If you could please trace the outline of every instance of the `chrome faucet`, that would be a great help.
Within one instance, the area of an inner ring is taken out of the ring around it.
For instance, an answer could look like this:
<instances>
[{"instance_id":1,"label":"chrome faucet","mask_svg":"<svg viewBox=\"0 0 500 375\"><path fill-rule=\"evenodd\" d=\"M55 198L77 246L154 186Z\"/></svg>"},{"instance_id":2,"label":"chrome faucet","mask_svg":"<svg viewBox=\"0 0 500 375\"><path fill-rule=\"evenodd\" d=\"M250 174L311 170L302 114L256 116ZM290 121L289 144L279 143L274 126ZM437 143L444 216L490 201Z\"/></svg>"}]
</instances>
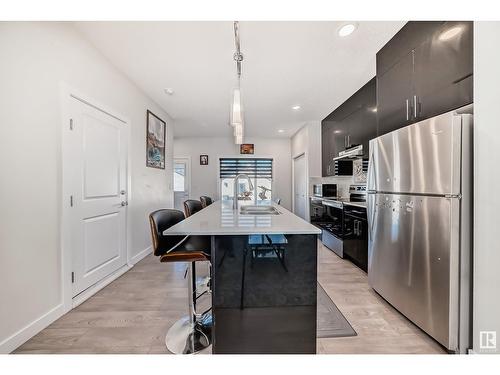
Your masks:
<instances>
[{"instance_id":1,"label":"chrome faucet","mask_svg":"<svg viewBox=\"0 0 500 375\"><path fill-rule=\"evenodd\" d=\"M235 177L234 182L234 186L233 193L234 191L233 206L233 210L237 210L238 206L238 184L237 184L240 177L244 177L248 180L249 184L249 187L250 191L254 190L254 187L251 180L249 176L245 174L239 174Z\"/></svg>"}]
</instances>

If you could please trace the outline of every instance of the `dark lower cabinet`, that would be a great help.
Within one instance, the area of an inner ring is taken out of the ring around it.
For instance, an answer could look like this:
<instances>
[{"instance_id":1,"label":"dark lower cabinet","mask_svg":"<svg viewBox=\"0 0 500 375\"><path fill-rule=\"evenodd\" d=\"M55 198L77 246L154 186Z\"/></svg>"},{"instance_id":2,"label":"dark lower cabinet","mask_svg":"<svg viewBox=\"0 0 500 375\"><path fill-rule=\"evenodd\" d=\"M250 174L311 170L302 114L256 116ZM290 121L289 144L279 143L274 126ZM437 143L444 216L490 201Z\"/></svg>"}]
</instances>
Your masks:
<instances>
[{"instance_id":1,"label":"dark lower cabinet","mask_svg":"<svg viewBox=\"0 0 500 375\"><path fill-rule=\"evenodd\" d=\"M317 234L282 235L286 242L277 251L275 247L264 246L258 247L250 245L249 236L217 236L213 237L212 258L213 287L212 296L212 315L214 324L212 330L212 353L219 354L316 354L317 308Z\"/></svg>"},{"instance_id":2,"label":"dark lower cabinet","mask_svg":"<svg viewBox=\"0 0 500 375\"><path fill-rule=\"evenodd\" d=\"M367 272L368 264L368 225L366 212L366 208L357 207L348 205L344 205L343 216L343 251L344 257L352 261L356 265L364 271Z\"/></svg>"},{"instance_id":3,"label":"dark lower cabinet","mask_svg":"<svg viewBox=\"0 0 500 375\"><path fill-rule=\"evenodd\" d=\"M468 21L413 21L407 23L377 54L377 99L378 117L377 134L381 135L405 126L449 111L473 103L473 23Z\"/></svg>"}]
</instances>

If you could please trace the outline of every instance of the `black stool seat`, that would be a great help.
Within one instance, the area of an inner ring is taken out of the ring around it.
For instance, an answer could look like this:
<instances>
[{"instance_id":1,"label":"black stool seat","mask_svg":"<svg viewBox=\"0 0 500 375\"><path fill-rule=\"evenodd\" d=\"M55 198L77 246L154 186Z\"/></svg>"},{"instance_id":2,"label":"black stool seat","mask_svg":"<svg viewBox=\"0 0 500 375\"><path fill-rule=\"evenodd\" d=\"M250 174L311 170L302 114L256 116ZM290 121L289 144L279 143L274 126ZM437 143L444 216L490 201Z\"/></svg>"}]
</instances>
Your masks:
<instances>
[{"instance_id":1,"label":"black stool seat","mask_svg":"<svg viewBox=\"0 0 500 375\"><path fill-rule=\"evenodd\" d=\"M202 196L200 197L200 201L201 203L203 208L207 207L208 206L213 203L213 199L207 196Z\"/></svg>"},{"instance_id":2,"label":"black stool seat","mask_svg":"<svg viewBox=\"0 0 500 375\"><path fill-rule=\"evenodd\" d=\"M196 213L202 209L203 207L201 202L196 200L189 199L189 200L184 201L184 205L185 217L188 217Z\"/></svg>"}]
</instances>

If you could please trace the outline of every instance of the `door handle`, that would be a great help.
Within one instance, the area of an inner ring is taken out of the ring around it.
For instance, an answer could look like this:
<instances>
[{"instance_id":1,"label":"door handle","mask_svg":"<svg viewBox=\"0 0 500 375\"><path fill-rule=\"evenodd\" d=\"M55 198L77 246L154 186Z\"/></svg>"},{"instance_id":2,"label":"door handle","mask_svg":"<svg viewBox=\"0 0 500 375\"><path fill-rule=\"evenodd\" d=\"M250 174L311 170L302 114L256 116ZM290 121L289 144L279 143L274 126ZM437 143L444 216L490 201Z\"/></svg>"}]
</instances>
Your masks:
<instances>
[{"instance_id":1,"label":"door handle","mask_svg":"<svg viewBox=\"0 0 500 375\"><path fill-rule=\"evenodd\" d=\"M122 201L121 204L122 208L123 206L127 206L128 204L128 202L126 201Z\"/></svg>"},{"instance_id":2,"label":"door handle","mask_svg":"<svg viewBox=\"0 0 500 375\"><path fill-rule=\"evenodd\" d=\"M410 100L406 99L406 120L409 121L410 116L409 105L409 101Z\"/></svg>"}]
</instances>

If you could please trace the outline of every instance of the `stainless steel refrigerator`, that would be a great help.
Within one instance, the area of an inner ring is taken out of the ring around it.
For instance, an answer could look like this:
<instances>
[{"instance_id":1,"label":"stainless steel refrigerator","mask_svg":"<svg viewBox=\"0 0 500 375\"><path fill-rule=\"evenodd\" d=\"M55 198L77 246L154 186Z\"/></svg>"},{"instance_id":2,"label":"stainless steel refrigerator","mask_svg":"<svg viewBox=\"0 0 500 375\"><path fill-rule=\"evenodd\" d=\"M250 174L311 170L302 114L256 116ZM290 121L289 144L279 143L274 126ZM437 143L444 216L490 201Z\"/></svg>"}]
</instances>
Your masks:
<instances>
[{"instance_id":1,"label":"stainless steel refrigerator","mask_svg":"<svg viewBox=\"0 0 500 375\"><path fill-rule=\"evenodd\" d=\"M368 173L368 196L367 201L369 230L368 276L371 287L405 316L449 350L455 352L466 352L470 345L471 317L471 254L472 212L471 207L472 191L472 114L458 114L454 111L411 125L381 136L370 141L370 157Z\"/></svg>"}]
</instances>

